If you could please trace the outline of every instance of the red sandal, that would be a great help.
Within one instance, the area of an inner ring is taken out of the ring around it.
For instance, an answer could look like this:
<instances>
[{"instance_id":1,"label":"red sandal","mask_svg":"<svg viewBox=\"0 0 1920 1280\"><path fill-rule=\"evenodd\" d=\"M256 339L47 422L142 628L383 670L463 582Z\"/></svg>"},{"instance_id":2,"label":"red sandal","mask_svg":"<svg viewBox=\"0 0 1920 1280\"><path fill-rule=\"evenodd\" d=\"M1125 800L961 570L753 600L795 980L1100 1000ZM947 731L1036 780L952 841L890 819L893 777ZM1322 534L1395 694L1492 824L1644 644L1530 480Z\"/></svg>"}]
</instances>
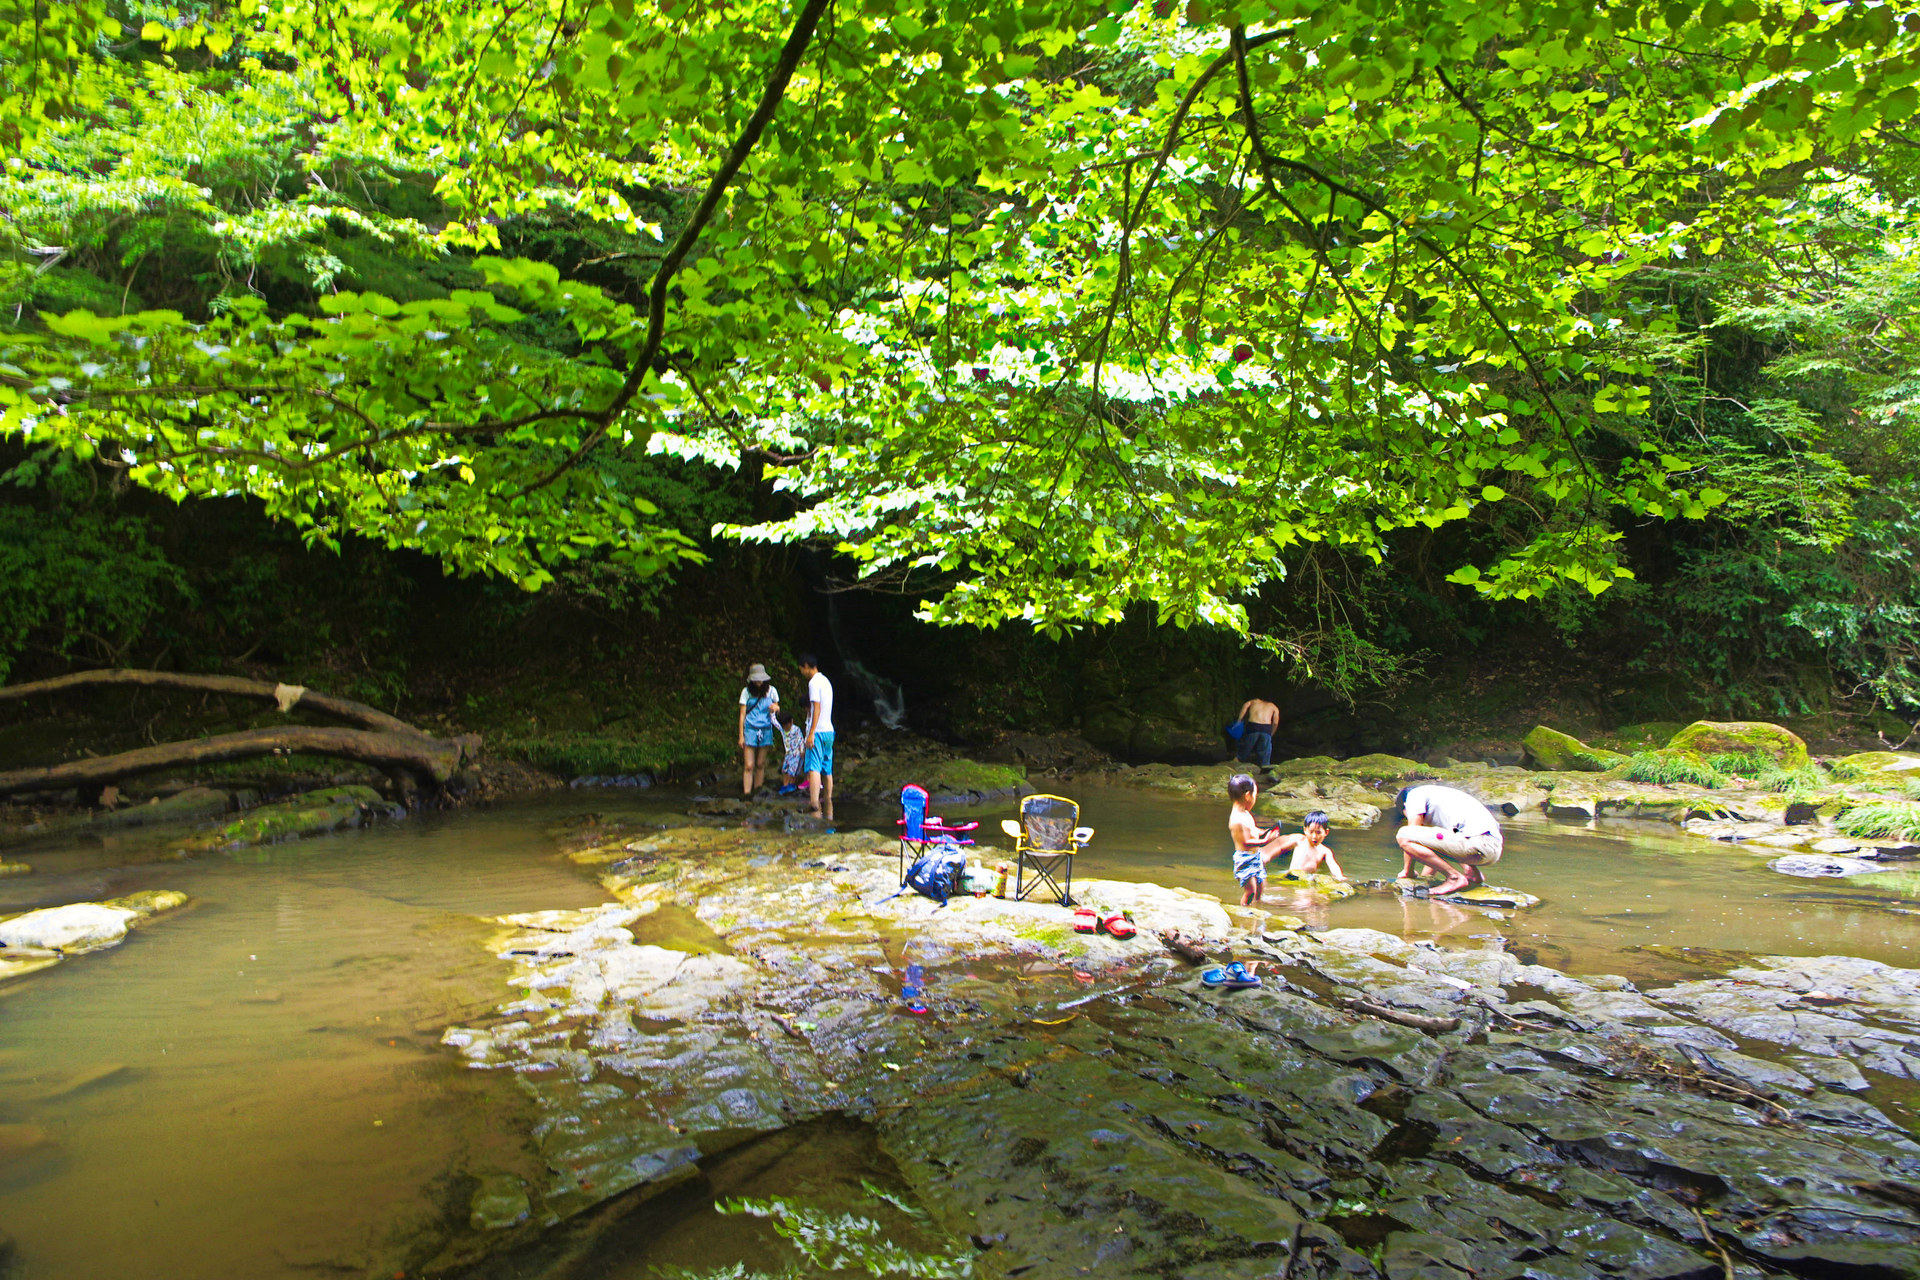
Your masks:
<instances>
[{"instance_id":1,"label":"red sandal","mask_svg":"<svg viewBox=\"0 0 1920 1280\"><path fill-rule=\"evenodd\" d=\"M1137 929L1133 921L1123 913L1115 913L1101 919L1098 927L1113 937L1121 940L1130 939L1136 936Z\"/></svg>"},{"instance_id":2,"label":"red sandal","mask_svg":"<svg viewBox=\"0 0 1920 1280\"><path fill-rule=\"evenodd\" d=\"M1081 907L1074 911L1074 928L1076 932L1085 933L1092 933L1097 930L1099 922L1098 916L1091 908Z\"/></svg>"}]
</instances>

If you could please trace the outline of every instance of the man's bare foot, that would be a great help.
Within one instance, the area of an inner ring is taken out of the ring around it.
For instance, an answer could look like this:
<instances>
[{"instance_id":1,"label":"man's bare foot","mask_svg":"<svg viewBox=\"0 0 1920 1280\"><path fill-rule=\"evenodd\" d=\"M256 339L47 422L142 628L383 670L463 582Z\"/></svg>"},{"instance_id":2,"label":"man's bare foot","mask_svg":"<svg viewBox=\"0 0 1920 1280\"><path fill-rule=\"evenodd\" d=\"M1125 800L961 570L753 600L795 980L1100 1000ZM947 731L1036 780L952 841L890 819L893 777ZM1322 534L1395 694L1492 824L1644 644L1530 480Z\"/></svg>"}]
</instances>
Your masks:
<instances>
[{"instance_id":1,"label":"man's bare foot","mask_svg":"<svg viewBox=\"0 0 1920 1280\"><path fill-rule=\"evenodd\" d=\"M1430 895L1436 897L1442 897L1469 887L1472 882L1464 876L1456 874L1447 877L1445 881L1430 890Z\"/></svg>"}]
</instances>

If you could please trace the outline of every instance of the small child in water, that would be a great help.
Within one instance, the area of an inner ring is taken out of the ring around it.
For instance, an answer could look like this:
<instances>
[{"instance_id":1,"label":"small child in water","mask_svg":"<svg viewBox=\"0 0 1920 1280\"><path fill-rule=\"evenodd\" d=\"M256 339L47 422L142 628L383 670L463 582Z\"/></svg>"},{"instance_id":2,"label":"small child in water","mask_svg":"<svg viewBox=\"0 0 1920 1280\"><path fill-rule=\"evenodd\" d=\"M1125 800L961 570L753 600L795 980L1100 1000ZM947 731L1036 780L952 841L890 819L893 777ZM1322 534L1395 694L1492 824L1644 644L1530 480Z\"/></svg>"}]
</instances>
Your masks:
<instances>
[{"instance_id":1,"label":"small child in water","mask_svg":"<svg viewBox=\"0 0 1920 1280\"><path fill-rule=\"evenodd\" d=\"M1290 851L1292 856L1286 874L1291 877L1302 878L1319 871L1324 866L1327 874L1342 882L1347 879L1326 842L1331 827L1325 811L1315 810L1304 815L1302 833L1279 837L1269 858Z\"/></svg>"},{"instance_id":2,"label":"small child in water","mask_svg":"<svg viewBox=\"0 0 1920 1280\"><path fill-rule=\"evenodd\" d=\"M1253 905L1261 902L1265 884L1265 865L1274 854L1263 852L1263 848L1274 836L1275 830L1262 831L1252 816L1258 786L1249 775L1237 774L1228 780L1227 792L1232 803L1228 828L1234 843L1233 872L1243 889L1241 906Z\"/></svg>"}]
</instances>

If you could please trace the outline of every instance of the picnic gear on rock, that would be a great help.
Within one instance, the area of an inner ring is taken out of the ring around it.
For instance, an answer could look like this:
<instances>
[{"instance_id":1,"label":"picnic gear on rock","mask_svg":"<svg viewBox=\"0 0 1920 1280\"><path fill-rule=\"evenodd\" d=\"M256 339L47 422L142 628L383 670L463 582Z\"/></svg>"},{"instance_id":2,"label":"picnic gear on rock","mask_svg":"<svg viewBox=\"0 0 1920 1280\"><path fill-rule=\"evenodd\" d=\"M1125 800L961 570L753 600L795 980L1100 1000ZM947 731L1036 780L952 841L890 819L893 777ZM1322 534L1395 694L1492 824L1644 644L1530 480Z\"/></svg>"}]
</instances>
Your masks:
<instances>
[{"instance_id":1,"label":"picnic gear on rock","mask_svg":"<svg viewBox=\"0 0 1920 1280\"><path fill-rule=\"evenodd\" d=\"M902 828L899 840L899 868L902 885L907 884L907 870L910 859L915 862L924 857L933 845L969 847L975 843L970 833L978 829L978 822L949 823L926 812L930 799L928 791L918 784L910 783L902 788L900 795L902 815L895 824Z\"/></svg>"},{"instance_id":2,"label":"picnic gear on rock","mask_svg":"<svg viewBox=\"0 0 1920 1280\"><path fill-rule=\"evenodd\" d=\"M1052 890L1062 905L1073 905L1070 894L1073 858L1094 836L1093 828L1077 826L1080 805L1070 799L1047 794L1033 794L1022 799L1019 820L1002 820L1002 830L1015 839L1016 867L1014 900L1024 900L1043 886Z\"/></svg>"},{"instance_id":3,"label":"picnic gear on rock","mask_svg":"<svg viewBox=\"0 0 1920 1280\"><path fill-rule=\"evenodd\" d=\"M877 900L876 904L889 901L910 889L943 907L954 894L961 891L961 879L964 874L966 854L963 846L955 844L934 844L906 869L901 887L891 894Z\"/></svg>"}]
</instances>

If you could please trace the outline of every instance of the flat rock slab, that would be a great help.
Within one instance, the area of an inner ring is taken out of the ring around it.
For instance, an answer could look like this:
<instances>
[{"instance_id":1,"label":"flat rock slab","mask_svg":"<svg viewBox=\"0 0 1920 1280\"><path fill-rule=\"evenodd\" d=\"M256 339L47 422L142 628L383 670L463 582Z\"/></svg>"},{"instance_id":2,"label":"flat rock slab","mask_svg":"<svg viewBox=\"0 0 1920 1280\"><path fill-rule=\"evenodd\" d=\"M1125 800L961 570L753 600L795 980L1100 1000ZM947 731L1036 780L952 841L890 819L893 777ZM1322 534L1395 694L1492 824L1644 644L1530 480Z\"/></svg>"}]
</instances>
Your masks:
<instances>
[{"instance_id":1,"label":"flat rock slab","mask_svg":"<svg viewBox=\"0 0 1920 1280\"><path fill-rule=\"evenodd\" d=\"M444 1037L474 1066L517 1074L539 1118L530 1137L548 1171L535 1185L483 1179L471 1205L475 1232L513 1240L622 1192L646 1196L696 1175L702 1146L832 1113L867 1120L935 1227L990 1253L979 1265L995 1274L1456 1280L1467 1275L1612 1280L1719 1276L1722 1264L1693 1207L1745 1256L1783 1270L1842 1263L1861 1274L1920 1275L1920 1215L1904 1187L1920 1179L1920 1146L1872 1106L1824 1087L1843 1072L1768 1059L1749 1036L1694 1014L1731 989L1777 1017L1788 1002L1850 1001L1905 1017L1916 974L1852 962L1756 958L1718 983L1639 993L1623 978L1575 978L1490 948L1452 951L1364 928L1257 936L1209 896L1095 880L1075 888L1103 908L1130 906L1143 932L1177 925L1227 954L1273 962L1259 990L1211 991L1151 943L1077 934L1058 905L967 899L943 909L915 896L879 901L898 881L894 856L871 836L806 837L704 829L579 849L616 900L599 909L509 916L495 945L517 969L500 1008ZM668 905L702 920L732 955L702 955L639 943L629 931ZM908 1013L899 993L906 964L925 966L925 1014ZM1830 1008L1809 1014L1861 1036L1895 1030ZM1355 1012L1340 1001L1351 995L1418 1024ZM1517 984L1551 998L1505 1001Z\"/></svg>"}]
</instances>

